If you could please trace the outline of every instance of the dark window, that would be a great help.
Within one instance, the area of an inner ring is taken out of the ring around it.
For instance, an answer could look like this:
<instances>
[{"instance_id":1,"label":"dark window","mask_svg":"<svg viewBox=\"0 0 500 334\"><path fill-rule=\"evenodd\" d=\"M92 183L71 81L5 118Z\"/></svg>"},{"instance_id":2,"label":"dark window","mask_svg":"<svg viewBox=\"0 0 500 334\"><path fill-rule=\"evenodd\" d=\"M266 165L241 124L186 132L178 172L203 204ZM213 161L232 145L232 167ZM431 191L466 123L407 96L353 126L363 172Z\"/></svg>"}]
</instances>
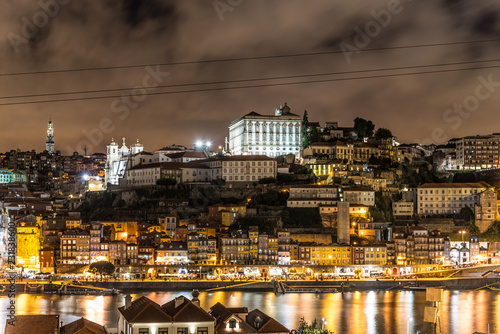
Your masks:
<instances>
[{"instance_id":1,"label":"dark window","mask_svg":"<svg viewBox=\"0 0 500 334\"><path fill-rule=\"evenodd\" d=\"M188 328L178 328L177 330L177 334L187 334L188 332Z\"/></svg>"},{"instance_id":2,"label":"dark window","mask_svg":"<svg viewBox=\"0 0 500 334\"><path fill-rule=\"evenodd\" d=\"M150 333L148 328L139 328L139 334L148 334Z\"/></svg>"},{"instance_id":3,"label":"dark window","mask_svg":"<svg viewBox=\"0 0 500 334\"><path fill-rule=\"evenodd\" d=\"M235 319L231 319L229 322L229 328L234 329L236 328L236 321Z\"/></svg>"},{"instance_id":4,"label":"dark window","mask_svg":"<svg viewBox=\"0 0 500 334\"><path fill-rule=\"evenodd\" d=\"M168 328L159 328L158 330L158 334L168 334Z\"/></svg>"}]
</instances>

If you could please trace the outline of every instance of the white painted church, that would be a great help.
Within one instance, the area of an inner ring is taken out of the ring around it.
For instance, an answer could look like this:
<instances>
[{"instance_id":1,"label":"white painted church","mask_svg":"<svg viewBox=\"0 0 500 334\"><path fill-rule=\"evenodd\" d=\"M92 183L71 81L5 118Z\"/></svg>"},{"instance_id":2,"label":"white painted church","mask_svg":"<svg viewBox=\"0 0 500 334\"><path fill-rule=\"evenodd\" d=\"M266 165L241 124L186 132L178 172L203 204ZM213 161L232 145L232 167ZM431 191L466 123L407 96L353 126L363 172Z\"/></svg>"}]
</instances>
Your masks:
<instances>
[{"instance_id":1,"label":"white painted church","mask_svg":"<svg viewBox=\"0 0 500 334\"><path fill-rule=\"evenodd\" d=\"M112 139L110 143L107 146L107 159L105 169L105 185L110 184L115 185L119 185L119 179L122 178L125 173L129 159L132 156L143 151L145 147L140 143L138 138L136 143L129 148L126 145L124 136L123 143L121 147Z\"/></svg>"}]
</instances>

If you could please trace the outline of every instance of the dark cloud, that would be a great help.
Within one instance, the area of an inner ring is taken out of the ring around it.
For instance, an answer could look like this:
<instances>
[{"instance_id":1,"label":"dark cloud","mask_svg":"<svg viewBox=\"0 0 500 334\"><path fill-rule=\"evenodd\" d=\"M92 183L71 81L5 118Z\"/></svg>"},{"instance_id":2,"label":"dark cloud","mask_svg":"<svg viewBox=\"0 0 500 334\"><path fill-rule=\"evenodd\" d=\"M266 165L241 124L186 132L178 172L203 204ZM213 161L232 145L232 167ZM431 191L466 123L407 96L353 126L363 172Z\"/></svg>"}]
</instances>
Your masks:
<instances>
[{"instance_id":1,"label":"dark cloud","mask_svg":"<svg viewBox=\"0 0 500 334\"><path fill-rule=\"evenodd\" d=\"M41 70L171 62L338 50L342 42L353 44L356 26L363 31L368 23L375 20L373 14L386 10L389 2L384 0L336 2L327 0L301 1L248 0L222 14L217 12L211 1L124 0L120 1L72 1L60 7L56 15L15 51L7 36L12 32L22 37L23 17L31 20L41 9L37 2L29 0L6 0L0 13L0 73ZM9 120L9 125L0 135L0 151L16 147L43 150L46 124L50 115L54 122L57 148L66 153L86 142L96 151L103 151L108 140L125 136L129 142L139 138L149 151L170 143L190 145L198 139L209 139L218 145L223 144L229 122L251 111L268 114L285 102L299 115L307 108L310 121L337 121L345 127L357 116L372 119L375 125L390 128L402 141L411 142L431 138L434 128L442 128L449 137L480 133L499 132L495 127L500 118L496 113L500 92L495 92L456 130L443 120L443 113L455 103L460 103L476 89L479 76L500 76L495 69L487 70L285 86L149 96L132 108L126 115L116 112L116 98L82 102L0 106L0 115ZM161 67L170 74L162 79L161 85L180 84L358 70L496 58L498 42L443 47L354 53L349 64L343 54ZM401 12L391 16L391 22L370 39L367 48L490 39L498 33L499 1L401 1ZM0 78L0 96L35 94L141 86L149 72L146 68ZM103 131L100 126L103 119L111 121L110 129ZM193 88L219 87L222 85L204 85Z\"/></svg>"},{"instance_id":2,"label":"dark cloud","mask_svg":"<svg viewBox=\"0 0 500 334\"><path fill-rule=\"evenodd\" d=\"M473 27L474 31L482 35L492 35L497 32L498 17L498 13L493 11L489 11L483 13L477 18Z\"/></svg>"}]
</instances>

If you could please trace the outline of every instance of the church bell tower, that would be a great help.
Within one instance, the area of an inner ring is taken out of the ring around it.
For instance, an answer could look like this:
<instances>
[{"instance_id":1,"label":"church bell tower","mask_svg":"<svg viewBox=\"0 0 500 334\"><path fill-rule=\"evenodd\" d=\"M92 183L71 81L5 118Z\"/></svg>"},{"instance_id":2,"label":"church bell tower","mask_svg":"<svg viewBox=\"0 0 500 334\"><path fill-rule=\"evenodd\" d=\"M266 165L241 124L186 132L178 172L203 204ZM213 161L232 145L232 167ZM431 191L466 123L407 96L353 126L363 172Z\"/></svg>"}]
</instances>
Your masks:
<instances>
[{"instance_id":1,"label":"church bell tower","mask_svg":"<svg viewBox=\"0 0 500 334\"><path fill-rule=\"evenodd\" d=\"M47 127L46 146L46 151L50 154L54 154L55 143L54 142L54 134L53 125L51 120L49 120L48 127Z\"/></svg>"}]
</instances>

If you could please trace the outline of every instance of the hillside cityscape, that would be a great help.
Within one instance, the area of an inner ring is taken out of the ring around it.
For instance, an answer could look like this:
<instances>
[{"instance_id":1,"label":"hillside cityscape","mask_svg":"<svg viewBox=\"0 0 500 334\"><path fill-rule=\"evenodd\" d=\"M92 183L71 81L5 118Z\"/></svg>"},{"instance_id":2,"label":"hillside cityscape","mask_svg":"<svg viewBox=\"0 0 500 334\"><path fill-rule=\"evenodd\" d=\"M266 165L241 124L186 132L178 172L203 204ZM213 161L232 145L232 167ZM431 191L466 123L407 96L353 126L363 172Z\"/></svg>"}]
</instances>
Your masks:
<instances>
[{"instance_id":1,"label":"hillside cityscape","mask_svg":"<svg viewBox=\"0 0 500 334\"><path fill-rule=\"evenodd\" d=\"M49 121L47 128L46 150L42 152L13 150L2 154L1 202L2 206L2 268L20 280L64 280L70 277L76 285L96 281L146 281L197 280L243 281L318 280L432 277L448 277L450 270L475 266L499 264L498 195L500 134L482 135L451 139L446 145L402 144L389 129L377 128L370 120L356 118L351 126L340 126L335 121L319 122L309 120L306 112L299 116L285 102L272 116L251 112L228 124L229 134L223 146L199 140L192 147L168 145L150 152L137 140L128 146L125 137L120 145L111 137L106 153L88 152L64 156L57 149L57 123ZM160 308L148 298L128 303L138 309L121 313L130 324L144 307ZM217 312L230 314L239 312L216 305ZM15 246L10 244L11 230L15 230ZM288 287L278 284L275 288L284 293ZM56 292L68 292L69 284ZM176 316L173 310L162 317ZM28 289L41 287L27 283ZM174 304L192 302L175 300Z\"/></svg>"}]
</instances>

